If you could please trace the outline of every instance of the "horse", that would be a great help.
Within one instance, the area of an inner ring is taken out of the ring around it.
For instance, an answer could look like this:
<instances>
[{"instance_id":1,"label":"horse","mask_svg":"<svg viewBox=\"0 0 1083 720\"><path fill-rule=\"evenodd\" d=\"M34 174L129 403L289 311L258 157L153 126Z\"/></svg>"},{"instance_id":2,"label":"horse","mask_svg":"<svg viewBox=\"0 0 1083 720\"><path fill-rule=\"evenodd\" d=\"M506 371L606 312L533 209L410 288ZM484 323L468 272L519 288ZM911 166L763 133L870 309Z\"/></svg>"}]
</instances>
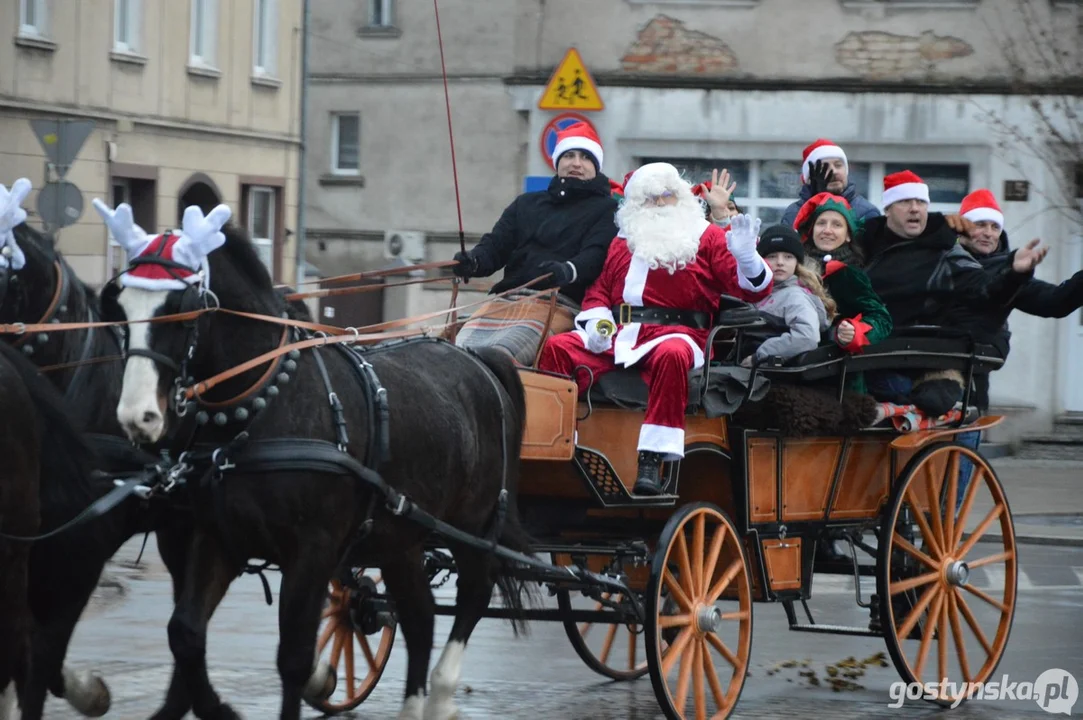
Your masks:
<instances>
[{"instance_id":1,"label":"horse","mask_svg":"<svg viewBox=\"0 0 1083 720\"><path fill-rule=\"evenodd\" d=\"M25 708L30 677L35 667L30 645L34 620L30 609L36 570L31 561L31 540L40 530L55 527L55 515L72 516L105 493L90 482L93 455L68 417L65 403L55 389L23 355L6 343L0 343L0 434L0 452L5 460L0 465L0 718L20 718L20 704ZM76 569L77 557L61 564L65 573Z\"/></svg>"},{"instance_id":2,"label":"horse","mask_svg":"<svg viewBox=\"0 0 1083 720\"><path fill-rule=\"evenodd\" d=\"M117 283L102 293L105 317L128 323L128 351L117 415L133 443L167 442L188 449L199 468L185 482L198 517L183 587L168 625L170 647L199 718L237 718L206 680L206 629L214 610L250 557L275 563L281 569L278 669L282 684L281 718L295 720L312 670L317 629L328 583L338 567L380 567L407 645L408 667L400 719L442 720L455 716L454 694L467 641L498 585L517 633L526 626L521 614L525 584L513 579L491 552L467 542L448 542L458 573L456 615L447 643L426 685L434 631L434 599L423 560L429 530L397 514L365 483L312 449L314 442L379 473L390 488L456 529L526 553L531 542L518 523L516 490L525 412L524 390L513 363L498 351L467 351L440 339L418 338L389 342L360 351L342 345L289 352L243 371L187 401L179 391L192 378L213 376L275 349L301 334L279 324L236 314L249 313L273 319L291 314L245 232L217 221L209 232L202 224L230 210L220 205L204 220L197 207L187 209L181 234L142 239L131 246L138 255ZM259 443L278 440L292 467L267 473L245 469L246 448L259 458ZM186 313L184 322L150 322L153 318ZM147 279L156 276L177 281L155 288Z\"/></svg>"}]
</instances>

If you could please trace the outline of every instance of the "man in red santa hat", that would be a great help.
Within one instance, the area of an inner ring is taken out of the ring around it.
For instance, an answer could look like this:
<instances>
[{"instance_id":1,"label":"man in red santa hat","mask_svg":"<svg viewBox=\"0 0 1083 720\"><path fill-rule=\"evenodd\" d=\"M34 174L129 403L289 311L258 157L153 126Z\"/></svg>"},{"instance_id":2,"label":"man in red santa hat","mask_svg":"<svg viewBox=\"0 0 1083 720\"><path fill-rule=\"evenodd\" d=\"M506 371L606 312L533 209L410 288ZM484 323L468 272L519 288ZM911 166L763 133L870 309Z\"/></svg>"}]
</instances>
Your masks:
<instances>
[{"instance_id":1,"label":"man in red santa hat","mask_svg":"<svg viewBox=\"0 0 1083 720\"><path fill-rule=\"evenodd\" d=\"M669 163L652 163L639 168L626 183L624 201L616 217L620 232L610 246L600 277L587 291L573 330L547 340L537 367L577 378L581 394L589 389L589 374L576 372L577 365L588 367L596 378L618 366L639 367L649 390L648 405L638 444L638 471L633 493L640 495L657 495L663 491L660 482L660 463L682 458L689 371L703 366L705 345L722 293L755 302L769 295L773 274L756 249L760 221L741 214L732 219L728 232L708 221L691 187ZM616 332L612 336L599 332L599 322L615 324Z\"/></svg>"}]
</instances>

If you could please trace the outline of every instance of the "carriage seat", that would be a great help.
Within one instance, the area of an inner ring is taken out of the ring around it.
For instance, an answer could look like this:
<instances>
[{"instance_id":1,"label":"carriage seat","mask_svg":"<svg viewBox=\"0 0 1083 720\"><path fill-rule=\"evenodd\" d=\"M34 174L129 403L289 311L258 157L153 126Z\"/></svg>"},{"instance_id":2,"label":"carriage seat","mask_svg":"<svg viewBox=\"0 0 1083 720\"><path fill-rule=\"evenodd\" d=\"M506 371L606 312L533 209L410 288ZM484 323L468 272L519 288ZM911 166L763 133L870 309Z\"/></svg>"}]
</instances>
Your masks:
<instances>
[{"instance_id":1,"label":"carriage seat","mask_svg":"<svg viewBox=\"0 0 1083 720\"><path fill-rule=\"evenodd\" d=\"M731 414L739 408L748 393L748 385L751 378L751 370L712 362L705 387L703 368L689 371L688 396L686 400L686 414L697 414L702 408L708 417L713 418ZM597 379L589 392L589 398L592 405L614 405L627 409L642 411L646 409L649 391L638 367L614 369ZM765 397L771 382L761 374L755 378L750 400L757 401Z\"/></svg>"}]
</instances>

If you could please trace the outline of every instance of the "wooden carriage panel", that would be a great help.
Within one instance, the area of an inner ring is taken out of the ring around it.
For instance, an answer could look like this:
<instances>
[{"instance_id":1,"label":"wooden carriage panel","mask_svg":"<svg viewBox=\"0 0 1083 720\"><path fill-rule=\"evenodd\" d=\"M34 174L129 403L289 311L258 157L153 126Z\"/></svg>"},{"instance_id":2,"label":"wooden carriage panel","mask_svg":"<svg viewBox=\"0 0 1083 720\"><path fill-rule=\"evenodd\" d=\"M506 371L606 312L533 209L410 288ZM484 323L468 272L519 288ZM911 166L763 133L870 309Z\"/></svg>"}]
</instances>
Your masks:
<instances>
[{"instance_id":1,"label":"wooden carriage panel","mask_svg":"<svg viewBox=\"0 0 1083 720\"><path fill-rule=\"evenodd\" d=\"M764 522L774 522L777 518L777 497L778 483L777 462L778 442L775 438L761 437L747 440L747 471L749 499L749 519L751 523Z\"/></svg>"},{"instance_id":2,"label":"wooden carriage panel","mask_svg":"<svg viewBox=\"0 0 1083 720\"><path fill-rule=\"evenodd\" d=\"M813 438L809 439L783 439L782 470L782 521L817 520L823 518L828 503L833 482L842 452L842 438Z\"/></svg>"},{"instance_id":3,"label":"wooden carriage panel","mask_svg":"<svg viewBox=\"0 0 1083 720\"><path fill-rule=\"evenodd\" d=\"M678 493L682 504L694 502L706 502L715 505L724 511L734 522L738 522L737 497L734 492L732 466L730 460L714 452L696 451L687 454L681 462L678 478Z\"/></svg>"},{"instance_id":4,"label":"wooden carriage panel","mask_svg":"<svg viewBox=\"0 0 1083 720\"><path fill-rule=\"evenodd\" d=\"M843 462L837 491L829 516L829 520L862 519L875 517L883 503L887 500L891 485L891 458L890 437L880 438L856 438L852 439Z\"/></svg>"},{"instance_id":5,"label":"wooden carriage panel","mask_svg":"<svg viewBox=\"0 0 1083 720\"><path fill-rule=\"evenodd\" d=\"M802 587L801 558L801 537L763 540L762 544L769 584L773 591L788 590L798 590Z\"/></svg>"},{"instance_id":6,"label":"wooden carriage panel","mask_svg":"<svg viewBox=\"0 0 1083 720\"><path fill-rule=\"evenodd\" d=\"M562 463L556 462L523 462L520 467L519 496L524 497L535 497L579 499L593 497L581 478L573 462Z\"/></svg>"},{"instance_id":7,"label":"wooden carriage panel","mask_svg":"<svg viewBox=\"0 0 1083 720\"><path fill-rule=\"evenodd\" d=\"M760 570L760 554L756 545L754 536L749 535L742 538L748 565L752 590L752 600L761 601L766 598L762 585L762 574ZM738 557L727 543L720 554L710 585L714 585ZM732 582L728 588L720 594L720 599L734 601L738 600L738 586Z\"/></svg>"},{"instance_id":8,"label":"wooden carriage panel","mask_svg":"<svg viewBox=\"0 0 1083 720\"><path fill-rule=\"evenodd\" d=\"M939 498L944 480L947 476L947 469L948 457L945 453L925 461L915 479L914 483L910 485L912 495L909 499L913 506L919 508L923 511L929 511L931 507L941 508ZM906 463L900 462L898 471L902 473ZM935 502L931 505L929 501L931 492Z\"/></svg>"},{"instance_id":9,"label":"wooden carriage panel","mask_svg":"<svg viewBox=\"0 0 1083 720\"><path fill-rule=\"evenodd\" d=\"M524 385L527 414L521 456L525 460L571 460L574 454L577 402L577 386L573 381L538 373L520 371L520 377Z\"/></svg>"}]
</instances>

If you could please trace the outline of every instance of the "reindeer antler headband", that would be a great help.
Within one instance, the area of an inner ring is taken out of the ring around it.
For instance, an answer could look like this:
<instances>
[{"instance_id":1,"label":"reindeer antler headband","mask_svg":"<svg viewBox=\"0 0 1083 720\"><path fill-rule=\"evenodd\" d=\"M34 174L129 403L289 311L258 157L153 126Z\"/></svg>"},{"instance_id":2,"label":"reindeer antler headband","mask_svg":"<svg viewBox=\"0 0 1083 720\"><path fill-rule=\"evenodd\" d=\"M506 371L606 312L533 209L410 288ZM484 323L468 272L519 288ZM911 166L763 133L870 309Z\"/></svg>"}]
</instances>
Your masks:
<instances>
[{"instance_id":1,"label":"reindeer antler headband","mask_svg":"<svg viewBox=\"0 0 1083 720\"><path fill-rule=\"evenodd\" d=\"M25 264L25 255L17 243L13 231L15 227L26 221L27 213L21 206L22 201L28 196L32 186L28 178L19 178L12 186L10 192L4 185L0 184L0 267L5 268L9 267L14 270L20 270Z\"/></svg>"}]
</instances>

